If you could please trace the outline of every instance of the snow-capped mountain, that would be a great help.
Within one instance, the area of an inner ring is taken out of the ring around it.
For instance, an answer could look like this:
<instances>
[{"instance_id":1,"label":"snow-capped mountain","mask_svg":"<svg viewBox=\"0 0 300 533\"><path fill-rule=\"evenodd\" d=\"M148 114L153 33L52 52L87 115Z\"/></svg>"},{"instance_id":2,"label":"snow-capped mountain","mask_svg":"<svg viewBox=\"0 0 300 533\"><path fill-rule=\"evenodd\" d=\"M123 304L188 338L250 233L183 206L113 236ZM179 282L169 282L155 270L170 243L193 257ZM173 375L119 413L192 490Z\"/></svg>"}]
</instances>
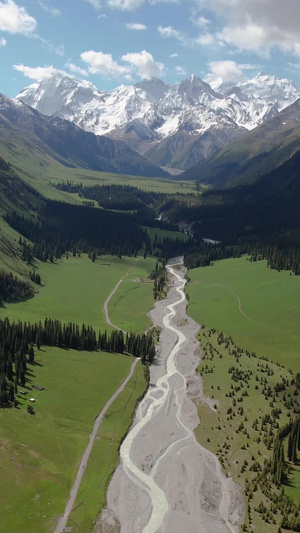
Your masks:
<instances>
[{"instance_id":1,"label":"snow-capped mountain","mask_svg":"<svg viewBox=\"0 0 300 533\"><path fill-rule=\"evenodd\" d=\"M250 130L262 123L296 100L300 95L300 89L290 81L261 73L253 79L243 77L236 84L225 83L221 78L211 75L202 80L195 74L175 85L168 85L159 79L145 80L133 86L122 85L111 91L101 92L92 83L59 73L55 73L49 78L33 84L21 91L17 98L44 114L58 117L71 121L81 128L97 135L107 135L114 139L125 141L130 147L157 164L184 169L207 157L235 138L246 129Z\"/></svg>"}]
</instances>

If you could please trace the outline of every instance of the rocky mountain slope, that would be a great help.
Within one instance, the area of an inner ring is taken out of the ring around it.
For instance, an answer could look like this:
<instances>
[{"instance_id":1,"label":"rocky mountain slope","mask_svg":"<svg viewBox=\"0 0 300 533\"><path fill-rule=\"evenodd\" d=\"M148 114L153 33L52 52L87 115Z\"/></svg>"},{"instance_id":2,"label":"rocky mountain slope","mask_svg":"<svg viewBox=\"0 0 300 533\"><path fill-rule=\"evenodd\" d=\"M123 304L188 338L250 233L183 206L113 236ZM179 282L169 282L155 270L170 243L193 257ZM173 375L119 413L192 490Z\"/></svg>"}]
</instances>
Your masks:
<instances>
[{"instance_id":1,"label":"rocky mountain slope","mask_svg":"<svg viewBox=\"0 0 300 533\"><path fill-rule=\"evenodd\" d=\"M181 179L194 180L211 185L215 188L233 187L253 183L263 176L279 168L291 159L294 155L300 151L300 98L274 117L251 131L244 134L235 142L227 146L210 158L197 164L181 175Z\"/></svg>"},{"instance_id":2,"label":"rocky mountain slope","mask_svg":"<svg viewBox=\"0 0 300 533\"><path fill-rule=\"evenodd\" d=\"M208 76L204 81L194 74L176 85L168 85L158 79L143 81L133 86L122 85L110 92L100 91L90 82L60 73L55 73L51 77L35 83L25 89L16 97L42 113L71 121L81 128L97 135L106 135L116 140L122 140L131 148L141 154L157 165L185 169L210 156L225 145L236 139L240 134L261 124L295 101L300 95L300 88L287 79L281 79L261 73L253 79L243 78L237 84L227 83L215 76Z\"/></svg>"},{"instance_id":3,"label":"rocky mountain slope","mask_svg":"<svg viewBox=\"0 0 300 533\"><path fill-rule=\"evenodd\" d=\"M71 166L103 171L152 177L168 177L168 174L161 169L153 165L147 160L132 150L122 142L113 140L107 137L96 135L85 131L68 121L55 117L48 117L18 100L13 101L0 93L0 142L7 143L8 136L13 132L13 142L27 145L27 149L42 151L66 166Z\"/></svg>"}]
</instances>

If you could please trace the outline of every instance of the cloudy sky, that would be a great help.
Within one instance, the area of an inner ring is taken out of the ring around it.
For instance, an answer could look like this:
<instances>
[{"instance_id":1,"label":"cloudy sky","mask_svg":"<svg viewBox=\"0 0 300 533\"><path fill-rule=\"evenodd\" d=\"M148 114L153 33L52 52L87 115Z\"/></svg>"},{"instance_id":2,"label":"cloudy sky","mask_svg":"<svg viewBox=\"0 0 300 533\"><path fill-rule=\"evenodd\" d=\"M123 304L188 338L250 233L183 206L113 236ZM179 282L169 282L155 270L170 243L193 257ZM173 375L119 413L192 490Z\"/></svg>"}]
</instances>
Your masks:
<instances>
[{"instance_id":1,"label":"cloudy sky","mask_svg":"<svg viewBox=\"0 0 300 533\"><path fill-rule=\"evenodd\" d=\"M0 0L0 26L1 92L11 97L15 96L23 87L42 77L46 77L57 69L82 78L88 79L101 90L113 89L116 85L135 83L143 78L159 77L167 83L175 83L193 73L203 77L212 72L221 75L223 79L235 81L244 75L251 78L261 70L279 77L287 77L300 85L300 0L38 0Z\"/></svg>"}]
</instances>

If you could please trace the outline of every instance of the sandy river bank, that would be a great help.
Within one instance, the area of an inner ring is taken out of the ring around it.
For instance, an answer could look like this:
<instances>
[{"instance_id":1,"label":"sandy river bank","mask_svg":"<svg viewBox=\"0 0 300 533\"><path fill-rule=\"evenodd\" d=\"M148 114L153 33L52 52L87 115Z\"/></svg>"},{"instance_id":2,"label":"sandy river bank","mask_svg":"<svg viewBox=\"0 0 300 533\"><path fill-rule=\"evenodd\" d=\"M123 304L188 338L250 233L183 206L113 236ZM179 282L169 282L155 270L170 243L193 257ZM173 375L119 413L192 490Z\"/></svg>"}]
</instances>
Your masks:
<instances>
[{"instance_id":1,"label":"sandy river bank","mask_svg":"<svg viewBox=\"0 0 300 533\"><path fill-rule=\"evenodd\" d=\"M203 396L201 378L194 372L199 363L200 349L196 337L199 327L186 313L187 303L184 292L184 267L168 266L170 277L170 288L167 298L157 303L151 313L152 323L162 328L157 362L151 368L150 387L138 408L131 428L120 449L121 460L108 488L107 506L95 528L95 532L110 533L120 531L124 533L237 533L243 520L244 505L240 487L224 475L217 458L196 441L193 431L199 423L196 404L205 400L213 410L213 402Z\"/></svg>"}]
</instances>

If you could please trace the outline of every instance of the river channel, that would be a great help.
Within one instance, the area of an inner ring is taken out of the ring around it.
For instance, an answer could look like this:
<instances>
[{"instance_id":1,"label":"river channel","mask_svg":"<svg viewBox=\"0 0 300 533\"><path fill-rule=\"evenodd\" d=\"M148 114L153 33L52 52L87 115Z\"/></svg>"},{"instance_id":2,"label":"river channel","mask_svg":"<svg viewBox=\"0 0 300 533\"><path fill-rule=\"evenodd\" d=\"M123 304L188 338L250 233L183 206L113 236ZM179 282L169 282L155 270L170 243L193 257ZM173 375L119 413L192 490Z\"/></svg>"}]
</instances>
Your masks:
<instances>
[{"instance_id":1,"label":"river channel","mask_svg":"<svg viewBox=\"0 0 300 533\"><path fill-rule=\"evenodd\" d=\"M96 531L130 533L237 533L240 529L244 508L240 489L231 478L224 475L217 457L197 442L193 431L199 423L196 404L202 401L208 403L213 412L213 402L203 396L202 381L195 371L200 361L200 349L196 337L199 327L186 313L187 302L184 290L186 282L183 265L169 264L167 268L169 273L170 287L167 298L157 303L151 313L153 324L161 327L159 351L156 362L151 368L149 389L138 407L132 426L120 448L120 463L109 485L107 496L107 507L102 513L100 521L96 527Z\"/></svg>"}]
</instances>

